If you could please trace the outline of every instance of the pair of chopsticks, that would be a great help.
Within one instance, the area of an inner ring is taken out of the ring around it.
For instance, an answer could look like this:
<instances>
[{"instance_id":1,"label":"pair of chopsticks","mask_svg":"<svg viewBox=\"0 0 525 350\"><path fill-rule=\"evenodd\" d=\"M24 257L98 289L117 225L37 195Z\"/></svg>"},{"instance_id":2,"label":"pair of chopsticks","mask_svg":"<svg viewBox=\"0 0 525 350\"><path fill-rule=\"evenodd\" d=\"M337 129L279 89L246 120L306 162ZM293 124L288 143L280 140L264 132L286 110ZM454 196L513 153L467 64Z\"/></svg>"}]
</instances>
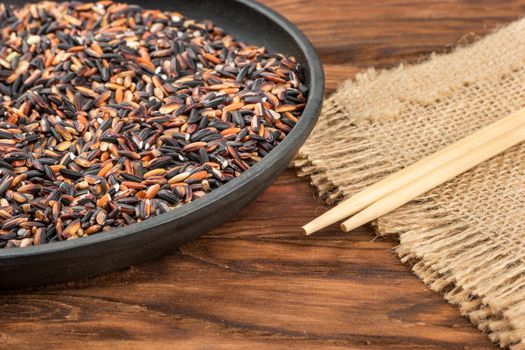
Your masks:
<instances>
[{"instance_id":1,"label":"pair of chopsticks","mask_svg":"<svg viewBox=\"0 0 525 350\"><path fill-rule=\"evenodd\" d=\"M417 162L365 189L307 224L303 226L303 232L308 235L346 218L351 217L341 224L341 228L345 233L392 211L421 195L506 150L520 143L525 141L525 109L521 109L502 119Z\"/></svg>"}]
</instances>

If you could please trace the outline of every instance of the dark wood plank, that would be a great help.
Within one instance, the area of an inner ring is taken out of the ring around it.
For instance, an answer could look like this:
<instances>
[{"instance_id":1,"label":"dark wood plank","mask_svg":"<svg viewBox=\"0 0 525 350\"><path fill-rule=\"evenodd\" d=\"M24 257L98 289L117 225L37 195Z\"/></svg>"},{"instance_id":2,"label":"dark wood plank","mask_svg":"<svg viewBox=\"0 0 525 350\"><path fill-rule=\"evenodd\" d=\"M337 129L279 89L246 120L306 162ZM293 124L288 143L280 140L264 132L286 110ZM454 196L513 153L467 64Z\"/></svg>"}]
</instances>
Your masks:
<instances>
[{"instance_id":1,"label":"dark wood plank","mask_svg":"<svg viewBox=\"0 0 525 350\"><path fill-rule=\"evenodd\" d=\"M263 349L269 346L316 348L321 347L382 349L386 346L395 349L417 348L460 349L467 343L479 348L490 348L488 341L471 327L467 321L458 317L457 311L427 289L391 254L394 239L374 239L364 228L350 235L340 234L335 226L326 230L322 236L306 239L297 234L300 224L327 209L317 203L306 182L296 178L292 171L287 171L277 182L234 220L212 232L202 239L182 247L179 252L126 271L80 283L48 288L28 293L13 292L6 294L0 308L0 337L7 346L29 347L36 341L52 346L65 347L90 341L89 345L108 346L161 347L170 345L212 348L242 348L248 346Z\"/></svg>"},{"instance_id":2,"label":"dark wood plank","mask_svg":"<svg viewBox=\"0 0 525 350\"><path fill-rule=\"evenodd\" d=\"M3 293L0 305L0 348L67 348L74 347L128 349L132 348L247 349L289 348L322 349L492 349L496 348L450 305L426 288L394 255L395 237L375 239L368 228L361 228L350 234L340 234L336 227L330 227L320 235L309 239L299 236L299 226L327 209L315 197L307 182L295 177L294 171L287 171L277 182L233 220L200 239L163 258L120 272L82 282L30 291ZM303 29L318 49L325 64L328 94L341 82L369 66L390 67L401 62L415 62L433 51L445 52L455 43L486 33L496 26L525 14L525 0L515 1L449 1L385 0L378 1L264 0L267 4L284 14Z\"/></svg>"},{"instance_id":3,"label":"dark wood plank","mask_svg":"<svg viewBox=\"0 0 525 350\"><path fill-rule=\"evenodd\" d=\"M381 349L386 346L396 349L416 348L461 349L465 343L480 348L490 348L490 344L463 319L459 318L456 310L424 287L389 251L396 242L392 239L374 239L364 228L350 235L341 235L335 226L326 230L322 236L306 239L298 235L298 226L326 209L318 204L307 184L288 171L266 192L234 220L197 241L181 248L180 252L126 271L80 283L48 288L30 293L11 292L4 296L0 309L2 324L0 339L8 347L29 348L36 341L63 348L83 344L89 340L91 346L142 347L160 348L170 345L211 348L242 348L248 346L262 349L271 346L300 346L306 348L356 348Z\"/></svg>"},{"instance_id":4,"label":"dark wood plank","mask_svg":"<svg viewBox=\"0 0 525 350\"><path fill-rule=\"evenodd\" d=\"M486 0L480 1L458 0L436 0L420 1L386 0L366 1L332 0L328 3L321 0L306 1L302 0L286 0L282 1L268 0L263 2L284 14L304 31L317 49L324 63L333 64L352 63L360 67L392 65L402 60L414 61L427 54L449 48L461 39L469 41L474 37L484 34L499 25L520 17L525 13L525 1L513 1Z\"/></svg>"}]
</instances>

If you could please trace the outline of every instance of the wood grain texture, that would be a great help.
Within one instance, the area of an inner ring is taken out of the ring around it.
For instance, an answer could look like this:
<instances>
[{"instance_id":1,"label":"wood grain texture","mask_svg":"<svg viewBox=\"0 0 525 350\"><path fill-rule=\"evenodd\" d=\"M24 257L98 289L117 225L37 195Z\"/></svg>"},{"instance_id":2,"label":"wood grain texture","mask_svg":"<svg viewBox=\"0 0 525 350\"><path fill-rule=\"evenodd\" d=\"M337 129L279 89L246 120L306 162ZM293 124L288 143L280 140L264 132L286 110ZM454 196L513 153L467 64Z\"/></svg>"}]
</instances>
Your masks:
<instances>
[{"instance_id":1,"label":"wood grain texture","mask_svg":"<svg viewBox=\"0 0 525 350\"><path fill-rule=\"evenodd\" d=\"M328 209L319 203L308 184L288 170L276 183L233 220L200 239L163 258L120 272L78 283L33 290L3 293L0 302L0 349L64 349L73 347L127 349L266 349L270 348L337 349L497 349L451 306L426 288L394 255L395 237L375 239L367 228L361 228L351 234L341 234L336 227L327 228L321 235L307 239L300 236L299 226ZM265 0L266 4L282 13L304 30L319 51L327 73L327 93L332 92L340 82L371 66L390 67L403 62L415 62L434 51L445 52L457 41L468 41L520 16L525 14L525 1L449 1L383 0L379 1Z\"/></svg>"}]
</instances>

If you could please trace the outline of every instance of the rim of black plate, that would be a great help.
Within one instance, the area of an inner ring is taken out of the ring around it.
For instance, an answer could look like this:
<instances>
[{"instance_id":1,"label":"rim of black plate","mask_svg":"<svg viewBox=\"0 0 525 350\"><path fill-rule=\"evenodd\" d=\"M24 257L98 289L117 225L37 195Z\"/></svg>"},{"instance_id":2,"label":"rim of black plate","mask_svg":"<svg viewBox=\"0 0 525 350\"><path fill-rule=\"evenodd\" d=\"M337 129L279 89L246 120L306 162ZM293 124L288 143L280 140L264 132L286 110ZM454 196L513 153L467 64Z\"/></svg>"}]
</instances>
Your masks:
<instances>
[{"instance_id":1,"label":"rim of black plate","mask_svg":"<svg viewBox=\"0 0 525 350\"><path fill-rule=\"evenodd\" d=\"M324 93L324 75L322 66L314 47L302 32L293 24L281 15L264 5L252 0L233 0L262 14L283 28L295 41L305 56L305 64L308 68L309 76L308 80L309 94L305 108L300 119L283 141L279 144L260 161L237 177L202 197L180 207L172 211L149 218L139 223L135 223L121 228L117 228L110 231L76 239L50 243L43 245L9 249L0 249L0 260L48 254L80 247L94 245L111 240L116 240L146 230L153 229L158 226L172 222L188 214L219 202L228 194L237 190L256 178L266 169L275 165L281 156L293 148L293 144L301 135L310 131L316 121L316 116L320 110Z\"/></svg>"}]
</instances>

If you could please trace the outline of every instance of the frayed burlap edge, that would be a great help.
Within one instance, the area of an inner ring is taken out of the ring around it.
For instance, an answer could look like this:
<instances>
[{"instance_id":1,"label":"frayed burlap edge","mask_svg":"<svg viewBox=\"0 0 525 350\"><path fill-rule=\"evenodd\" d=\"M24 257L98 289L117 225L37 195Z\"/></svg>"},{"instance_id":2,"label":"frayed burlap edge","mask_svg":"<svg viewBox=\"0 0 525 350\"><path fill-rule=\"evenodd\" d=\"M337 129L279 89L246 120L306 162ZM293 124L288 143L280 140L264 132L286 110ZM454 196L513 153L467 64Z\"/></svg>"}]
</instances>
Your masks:
<instances>
[{"instance_id":1,"label":"frayed burlap edge","mask_svg":"<svg viewBox=\"0 0 525 350\"><path fill-rule=\"evenodd\" d=\"M365 126L380 124L385 120L398 119L407 95L397 96L394 88L391 96L380 99L378 104L369 108L357 105L347 99L351 97L361 103L360 96L375 91L373 84L383 84L388 91L392 74L396 77L415 76L422 81L429 68L448 65L452 71L462 67L457 62L474 57L482 62L474 62L485 68L471 74L449 75L447 83L432 89L424 86L418 91L410 91L408 99L422 105L431 104L454 93L460 87L478 83L487 78L504 78L525 65L525 41L517 39L525 36L525 21L521 20L480 41L471 47L459 49L451 54L431 57L427 62L417 66L407 67L401 66L393 70L380 72L370 70L357 76L355 81L345 83L335 95L326 100L321 118L310 139L301 150L293 164L299 175L309 177L322 200L329 204L334 204L407 165L417 158L403 163L382 152L375 140L377 130ZM400 234L400 244L396 251L402 261L411 265L413 271L433 290L442 294L447 301L454 305L494 342L514 350L525 350L525 287L525 268L522 262L513 264L512 256L501 260L502 252L499 245L490 243L474 255L463 254L466 249L479 243L479 239L486 239L486 234L463 217L463 213L451 211L441 206L439 188L399 209L394 213L373 223L378 234ZM484 285L478 280L472 281L470 274L490 264L490 272ZM495 52L492 63L488 55L476 57L479 53L492 47L502 40L509 44L495 46L504 51ZM524 153L525 147L519 145L501 158ZM523 51L521 56L507 56L505 49ZM465 269L452 271L448 265L452 262ZM509 107L510 111L523 106L517 103ZM400 80L399 85L415 85ZM426 151L434 151L441 148L437 146ZM434 254L439 250L439 258Z\"/></svg>"}]
</instances>

